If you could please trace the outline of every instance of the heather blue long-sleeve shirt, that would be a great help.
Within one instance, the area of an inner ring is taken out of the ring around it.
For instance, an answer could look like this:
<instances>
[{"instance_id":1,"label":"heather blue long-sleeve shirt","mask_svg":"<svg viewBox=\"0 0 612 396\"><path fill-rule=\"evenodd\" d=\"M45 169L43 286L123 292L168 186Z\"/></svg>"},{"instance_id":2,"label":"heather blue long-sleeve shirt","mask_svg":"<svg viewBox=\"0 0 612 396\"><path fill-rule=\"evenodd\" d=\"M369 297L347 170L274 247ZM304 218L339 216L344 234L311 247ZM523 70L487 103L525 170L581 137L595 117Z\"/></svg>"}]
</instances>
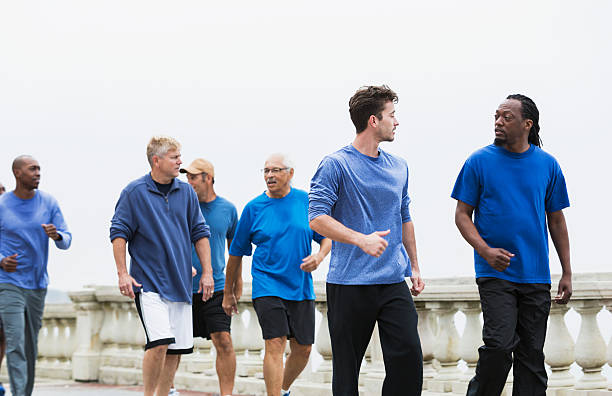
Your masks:
<instances>
[{"instance_id":1,"label":"heather blue long-sleeve shirt","mask_svg":"<svg viewBox=\"0 0 612 396\"><path fill-rule=\"evenodd\" d=\"M209 228L206 224L200 209L196 193L188 184L175 178L167 195L160 192L149 173L129 184L122 192L116 206L115 213L111 221L110 236L111 241L119 237L128 241L128 250L131 258L130 267L130 274L142 287L143 292L151 291L170 301L191 303L192 295L191 245L201 239L210 236Z\"/></svg>"},{"instance_id":2,"label":"heather blue long-sleeve shirt","mask_svg":"<svg viewBox=\"0 0 612 396\"><path fill-rule=\"evenodd\" d=\"M0 259L17 254L18 265L16 271L10 273L0 269L0 283L9 283L25 289L45 289L49 282L47 269L49 246L49 238L42 227L42 224L52 224L56 226L58 234L63 238L54 242L59 249L69 249L72 237L56 200L50 195L37 189L32 199L21 199L12 192L5 193L0 198Z\"/></svg>"},{"instance_id":3,"label":"heather blue long-sleeve shirt","mask_svg":"<svg viewBox=\"0 0 612 396\"><path fill-rule=\"evenodd\" d=\"M390 229L390 233L385 238L390 244L379 258L368 255L357 246L333 241L330 264L327 279L327 283L353 285L388 284L401 282L411 275L410 261L402 241L402 224L411 221L409 210L410 199L408 193L408 168L405 160L380 150L378 157L371 157L361 153L350 144L323 159L312 179L309 196L309 220L327 214L350 229L366 234Z\"/></svg>"}]
</instances>

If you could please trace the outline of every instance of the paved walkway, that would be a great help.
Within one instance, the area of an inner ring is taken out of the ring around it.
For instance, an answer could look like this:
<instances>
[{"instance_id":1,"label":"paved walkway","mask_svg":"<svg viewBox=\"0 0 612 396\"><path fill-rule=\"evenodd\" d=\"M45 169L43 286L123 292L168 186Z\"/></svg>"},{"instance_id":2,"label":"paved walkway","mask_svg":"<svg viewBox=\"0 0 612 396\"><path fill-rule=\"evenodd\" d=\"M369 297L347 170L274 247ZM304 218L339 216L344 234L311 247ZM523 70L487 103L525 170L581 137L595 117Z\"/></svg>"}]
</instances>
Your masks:
<instances>
[{"instance_id":1,"label":"paved walkway","mask_svg":"<svg viewBox=\"0 0 612 396\"><path fill-rule=\"evenodd\" d=\"M103 396L134 396L143 394L143 390L142 386L118 386L104 385L96 383L78 383L70 381L58 381L42 379L36 383L32 396L49 396L72 395ZM218 396L218 393L209 393L181 390L179 388L180 396ZM7 390L7 396L12 394ZM4 383L5 387L8 384Z\"/></svg>"}]
</instances>

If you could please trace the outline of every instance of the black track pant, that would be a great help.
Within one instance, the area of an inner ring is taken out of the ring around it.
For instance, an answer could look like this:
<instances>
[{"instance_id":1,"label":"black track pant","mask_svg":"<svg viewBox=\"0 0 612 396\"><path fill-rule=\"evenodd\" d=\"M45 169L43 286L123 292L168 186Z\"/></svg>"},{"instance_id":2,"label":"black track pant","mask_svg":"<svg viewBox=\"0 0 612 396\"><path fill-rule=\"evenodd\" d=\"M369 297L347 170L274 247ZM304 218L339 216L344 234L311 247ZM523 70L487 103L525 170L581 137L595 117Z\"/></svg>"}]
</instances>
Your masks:
<instances>
[{"instance_id":1,"label":"black track pant","mask_svg":"<svg viewBox=\"0 0 612 396\"><path fill-rule=\"evenodd\" d=\"M358 380L361 363L372 334L375 323L378 324L386 375L383 385L382 396L421 396L423 363L420 341L417 330L417 313L408 287L405 282L395 284L381 285L347 285L327 284L328 321L332 347L333 367L332 391L335 396L358 396Z\"/></svg>"},{"instance_id":2,"label":"black track pant","mask_svg":"<svg viewBox=\"0 0 612 396\"><path fill-rule=\"evenodd\" d=\"M547 375L545 370L543 349L551 300L549 284L521 284L495 278L477 278L484 320L483 335L484 346L479 347L479 359L476 369L476 374L469 384L467 396L496 396L501 394L510 368L513 364L514 381L513 386L513 396L545 396L547 385Z\"/></svg>"}]
</instances>

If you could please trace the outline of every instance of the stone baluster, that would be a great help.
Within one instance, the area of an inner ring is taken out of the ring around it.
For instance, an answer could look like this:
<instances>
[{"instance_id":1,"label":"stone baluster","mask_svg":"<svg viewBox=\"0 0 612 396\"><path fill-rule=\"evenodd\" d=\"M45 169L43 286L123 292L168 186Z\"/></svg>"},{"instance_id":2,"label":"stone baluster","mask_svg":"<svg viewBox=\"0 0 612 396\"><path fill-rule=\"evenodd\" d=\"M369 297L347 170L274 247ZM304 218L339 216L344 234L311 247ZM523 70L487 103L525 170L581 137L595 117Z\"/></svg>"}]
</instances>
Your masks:
<instances>
[{"instance_id":1,"label":"stone baluster","mask_svg":"<svg viewBox=\"0 0 612 396\"><path fill-rule=\"evenodd\" d=\"M578 381L574 389L582 390L603 389L607 387L607 380L601 373L603 365L606 363L606 345L598 326L596 318L603 305L601 301L597 300L579 300L571 303L572 307L581 315L581 324L575 350L576 362L582 369L583 375Z\"/></svg>"},{"instance_id":2,"label":"stone baluster","mask_svg":"<svg viewBox=\"0 0 612 396\"><path fill-rule=\"evenodd\" d=\"M112 307L112 303L108 302L104 302L102 305L103 311L102 320L102 324L100 332L101 350L100 367L112 366L112 360L114 355L117 350L117 346L113 338L114 328L116 321L115 314ZM113 383L110 378L99 377L99 380L103 383L109 384ZM98 373L102 375L102 372Z\"/></svg>"},{"instance_id":3,"label":"stone baluster","mask_svg":"<svg viewBox=\"0 0 612 396\"><path fill-rule=\"evenodd\" d=\"M427 307L431 309L438 317L438 326L439 330L434 347L434 355L440 364L440 368L434 378L428 382L428 390L435 392L452 392L452 382L461 379L461 373L457 366L460 359L459 350L459 342L460 338L455 325L454 316L458 309L450 302L436 301L427 303Z\"/></svg>"},{"instance_id":4,"label":"stone baluster","mask_svg":"<svg viewBox=\"0 0 612 396\"><path fill-rule=\"evenodd\" d=\"M124 303L123 307L126 311L126 321L127 336L125 340L127 344L127 352L130 358L125 362L127 367L141 370L142 366L142 360L144 353L144 347L146 344L146 335L139 316L134 301L131 301Z\"/></svg>"},{"instance_id":5,"label":"stone baluster","mask_svg":"<svg viewBox=\"0 0 612 396\"><path fill-rule=\"evenodd\" d=\"M42 322L42 326L39 333L38 340L38 355L39 365L46 360L49 355L51 351L52 346L50 342L51 336L51 320L45 317Z\"/></svg>"},{"instance_id":6,"label":"stone baluster","mask_svg":"<svg viewBox=\"0 0 612 396\"><path fill-rule=\"evenodd\" d=\"M545 360L551 369L551 374L548 381L548 388L552 389L557 388L565 388L572 387L575 383L575 378L570 372L570 366L575 362L575 349L573 340L566 325L565 316L569 309L568 305L563 305L552 303L544 348Z\"/></svg>"},{"instance_id":7,"label":"stone baluster","mask_svg":"<svg viewBox=\"0 0 612 396\"><path fill-rule=\"evenodd\" d=\"M211 353L212 346L212 341L201 337L194 338L194 354L185 356L189 356L184 365L188 372L197 373L205 373L210 375L214 368L215 362L214 357Z\"/></svg>"},{"instance_id":8,"label":"stone baluster","mask_svg":"<svg viewBox=\"0 0 612 396\"><path fill-rule=\"evenodd\" d=\"M59 338L61 341L61 347L60 354L58 358L58 370L61 371L57 376L63 379L72 379L72 368L71 357L75 347L74 330L74 319L62 318L58 320L59 324Z\"/></svg>"},{"instance_id":9,"label":"stone baluster","mask_svg":"<svg viewBox=\"0 0 612 396\"><path fill-rule=\"evenodd\" d=\"M481 307L479 301L467 301L454 304L465 316L465 328L459 344L459 353L462 360L466 363L467 367L460 380L452 384L453 393L461 394L465 394L469 382L475 374L475 370L479 357L478 348L483 345L482 334L482 324L480 319Z\"/></svg>"},{"instance_id":10,"label":"stone baluster","mask_svg":"<svg viewBox=\"0 0 612 396\"><path fill-rule=\"evenodd\" d=\"M313 381L320 383L331 383L332 375L332 357L331 342L328 325L327 312L327 306L326 302L316 301L316 307L322 315L321 320L315 341L315 347L317 351L321 356L323 360L316 370L312 375Z\"/></svg>"},{"instance_id":11,"label":"stone baluster","mask_svg":"<svg viewBox=\"0 0 612 396\"><path fill-rule=\"evenodd\" d=\"M239 314L233 314L231 318L231 334L232 342L236 357L238 366L243 358L247 353L247 349L248 347L245 342L245 335L247 331L243 317L243 311L245 304L239 301L238 306Z\"/></svg>"},{"instance_id":12,"label":"stone baluster","mask_svg":"<svg viewBox=\"0 0 612 396\"><path fill-rule=\"evenodd\" d=\"M607 355L608 364L611 368L612 366L612 335L608 344ZM606 307L607 310L611 313L612 313L612 300L606 300L604 303ZM612 378L611 378L608 386L608 390L612 390Z\"/></svg>"},{"instance_id":13,"label":"stone baluster","mask_svg":"<svg viewBox=\"0 0 612 396\"><path fill-rule=\"evenodd\" d=\"M57 363L61 355L62 345L63 340L60 336L59 321L56 317L49 318L50 326L49 341L51 346L48 355L49 359L54 367Z\"/></svg>"},{"instance_id":14,"label":"stone baluster","mask_svg":"<svg viewBox=\"0 0 612 396\"><path fill-rule=\"evenodd\" d=\"M100 353L101 349L100 332L104 313L101 306L97 301L93 290L68 293L75 307L77 313L75 338L76 342L76 349L72 356L72 373L73 379L80 381L93 381L98 380L98 372L100 365Z\"/></svg>"},{"instance_id":15,"label":"stone baluster","mask_svg":"<svg viewBox=\"0 0 612 396\"><path fill-rule=\"evenodd\" d=\"M433 351L434 341L434 335L430 324L431 320L431 312L424 301L415 301L415 304L418 315L418 331L421 343L423 358L423 389L428 389L428 381L434 378L436 371L433 366L434 355Z\"/></svg>"},{"instance_id":16,"label":"stone baluster","mask_svg":"<svg viewBox=\"0 0 612 396\"><path fill-rule=\"evenodd\" d=\"M363 384L368 394L382 394L382 386L386 374L384 364L382 348L379 334L378 325L376 323L369 346L371 363L369 365L367 374L361 376L364 377Z\"/></svg>"},{"instance_id":17,"label":"stone baluster","mask_svg":"<svg viewBox=\"0 0 612 396\"><path fill-rule=\"evenodd\" d=\"M117 367L132 367L133 364L130 345L134 329L130 324L130 315L129 311L131 302L117 302L112 304L116 311L117 321L117 328L115 332L115 339L118 344L119 351L116 357Z\"/></svg>"},{"instance_id":18,"label":"stone baluster","mask_svg":"<svg viewBox=\"0 0 612 396\"><path fill-rule=\"evenodd\" d=\"M243 342L245 347L245 353L242 355L239 364L237 361L237 375L241 377L247 377L258 376L263 378L263 360L261 357L261 353L264 348L264 342L258 320L251 301L244 299L239 305L243 313L248 312L249 320L243 335Z\"/></svg>"},{"instance_id":19,"label":"stone baluster","mask_svg":"<svg viewBox=\"0 0 612 396\"><path fill-rule=\"evenodd\" d=\"M135 329L134 323L130 323L129 309L133 309L133 301L127 297L121 296L116 286L95 287L96 300L103 304L104 314L100 336L103 343L100 362L99 377L99 382L106 384L138 384L141 380L142 374L140 369L132 367L137 364L140 368L141 361L135 363L130 354L130 345L133 341ZM142 348L142 343L137 347Z\"/></svg>"}]
</instances>

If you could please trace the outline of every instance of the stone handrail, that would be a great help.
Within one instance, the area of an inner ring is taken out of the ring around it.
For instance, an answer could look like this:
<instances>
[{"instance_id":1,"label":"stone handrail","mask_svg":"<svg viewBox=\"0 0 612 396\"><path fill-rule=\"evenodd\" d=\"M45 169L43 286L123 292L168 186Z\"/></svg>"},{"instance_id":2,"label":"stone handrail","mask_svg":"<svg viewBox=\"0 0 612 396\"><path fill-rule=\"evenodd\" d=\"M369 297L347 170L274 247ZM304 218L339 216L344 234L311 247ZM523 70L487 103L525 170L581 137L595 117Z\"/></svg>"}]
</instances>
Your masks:
<instances>
[{"instance_id":1,"label":"stone handrail","mask_svg":"<svg viewBox=\"0 0 612 396\"><path fill-rule=\"evenodd\" d=\"M50 304L46 306L39 342L39 359L37 370L39 376L124 385L142 383L141 366L145 336L132 300L120 295L115 286L92 286L84 290L68 293L73 304ZM545 347L546 361L549 366L549 395L612 395L611 379L601 372L606 363L612 366L612 339L606 344L595 316L604 308L612 313L612 273L599 274L578 274L574 276L574 294L569 306L552 305ZM480 303L474 279L467 278L428 279L426 290L414 300L419 316L419 330L423 351L425 388L431 393L464 394L477 362L482 330ZM251 300L250 285L245 283L244 293L239 302L239 314L232 317L232 337L237 357L236 393L263 394L265 389L262 377L262 352L264 344ZM293 387L292 395L331 395L331 345L327 326L325 288L324 282L315 282L318 325L311 361ZM210 341L196 338L194 354L184 356L175 382L178 387L211 392L219 391L214 367L214 350ZM363 363L360 383L363 395L379 395L384 377L384 367L378 334L376 330ZM575 343L566 325L565 316L569 310L574 310L581 318L580 330ZM461 335L456 325L460 318L466 323ZM511 374L504 395L511 395L512 381ZM580 366L581 372L576 376L572 365ZM552 295L556 294L556 285L552 284Z\"/></svg>"}]
</instances>

